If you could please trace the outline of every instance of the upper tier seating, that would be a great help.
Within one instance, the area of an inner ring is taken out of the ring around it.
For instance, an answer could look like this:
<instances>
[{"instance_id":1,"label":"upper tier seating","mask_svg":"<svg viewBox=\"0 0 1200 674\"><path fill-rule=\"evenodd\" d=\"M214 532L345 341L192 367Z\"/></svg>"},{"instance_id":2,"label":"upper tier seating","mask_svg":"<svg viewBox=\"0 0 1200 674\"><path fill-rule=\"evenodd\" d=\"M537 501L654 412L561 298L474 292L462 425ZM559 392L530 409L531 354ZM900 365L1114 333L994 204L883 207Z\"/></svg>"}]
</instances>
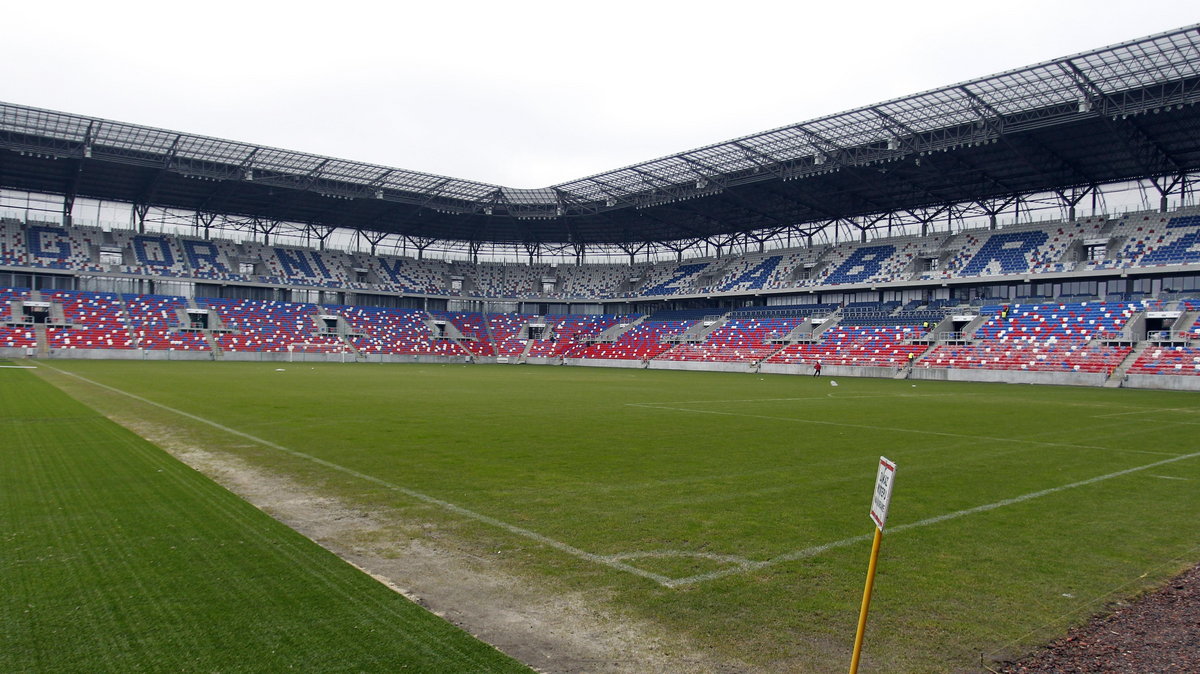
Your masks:
<instances>
[{"instance_id":1,"label":"upper tier seating","mask_svg":"<svg viewBox=\"0 0 1200 674\"><path fill-rule=\"evenodd\" d=\"M1200 215L1193 215L1172 218L1167 221L1165 227L1156 238L1150 237L1144 240L1144 252L1136 264L1143 267L1195 263L1200 262Z\"/></svg>"},{"instance_id":2,"label":"upper tier seating","mask_svg":"<svg viewBox=\"0 0 1200 674\"><path fill-rule=\"evenodd\" d=\"M790 252L771 255L753 254L734 259L724 270L720 278L703 290L708 291L728 292L733 291L741 292L773 288L784 288L794 285L793 280L797 267L805 257L803 251L790 251Z\"/></svg>"},{"instance_id":3,"label":"upper tier seating","mask_svg":"<svg viewBox=\"0 0 1200 674\"><path fill-rule=\"evenodd\" d=\"M235 243L223 240L205 240L181 237L180 246L193 276L198 279L209 280L243 281L249 278L240 272L240 257Z\"/></svg>"},{"instance_id":4,"label":"upper tier seating","mask_svg":"<svg viewBox=\"0 0 1200 674\"><path fill-rule=\"evenodd\" d=\"M23 255L20 255L24 266L54 269L84 271L102 271L103 267L97 261L99 247L102 241L102 233L99 229L79 227L65 228L52 223L38 223L30 222L25 228L23 243Z\"/></svg>"},{"instance_id":5,"label":"upper tier seating","mask_svg":"<svg viewBox=\"0 0 1200 674\"><path fill-rule=\"evenodd\" d=\"M125 263L118 266L117 270L125 273L158 276L189 277L192 271L187 264L187 258L182 250L179 238L161 234L139 234L132 232L115 230L110 234L114 244L125 250Z\"/></svg>"},{"instance_id":6,"label":"upper tier seating","mask_svg":"<svg viewBox=\"0 0 1200 674\"><path fill-rule=\"evenodd\" d=\"M1079 220L935 234L816 245L806 248L726 255L720 258L629 264L470 263L371 255L284 245L254 241L206 240L173 234L84 227L63 228L56 223L0 221L0 267L71 272L108 272L155 277L450 296L592 300L625 297L664 297L891 283L920 279L949 279L1078 271L1108 272L1120 268L1154 269L1169 265L1200 265L1200 215L1193 210L1173 214L1137 213L1111 221L1099 216ZM114 249L120 253L120 262L113 262Z\"/></svg>"},{"instance_id":7,"label":"upper tier seating","mask_svg":"<svg viewBox=\"0 0 1200 674\"><path fill-rule=\"evenodd\" d=\"M385 289L403 292L427 294L445 293L449 287L447 279L450 274L449 262L434 260L421 260L399 257L380 256L367 258L365 266Z\"/></svg>"},{"instance_id":8,"label":"upper tier seating","mask_svg":"<svg viewBox=\"0 0 1200 674\"><path fill-rule=\"evenodd\" d=\"M24 226L21 222L6 218L0 218L0 265L7 266L24 266L24 246L23 242L24 232Z\"/></svg>"},{"instance_id":9,"label":"upper tier seating","mask_svg":"<svg viewBox=\"0 0 1200 674\"><path fill-rule=\"evenodd\" d=\"M542 278L542 268L513 263L508 264L488 263L475 264L463 269L464 275L473 276L475 294L488 297L522 297L533 296L540 292L540 282L535 284L534 278ZM550 267L544 266L547 271Z\"/></svg>"},{"instance_id":10,"label":"upper tier seating","mask_svg":"<svg viewBox=\"0 0 1200 674\"><path fill-rule=\"evenodd\" d=\"M241 246L245 254L260 261L265 269L264 282L306 286L329 287L344 287L348 285L349 279L346 269L349 259L345 254L328 252L311 249L277 246L266 246L253 242L243 242Z\"/></svg>"},{"instance_id":11,"label":"upper tier seating","mask_svg":"<svg viewBox=\"0 0 1200 674\"><path fill-rule=\"evenodd\" d=\"M1200 263L1200 215L1183 215L1171 217L1159 214L1143 214L1130 214L1121 219L1109 234L1115 240L1124 240L1115 256L1091 266L1096 270Z\"/></svg>"},{"instance_id":12,"label":"upper tier seating","mask_svg":"<svg viewBox=\"0 0 1200 674\"><path fill-rule=\"evenodd\" d=\"M831 249L825 257L826 265L816 278L810 280L809 285L832 285L885 282L906 279L911 275L912 266L917 258L934 256L944 239L945 235L932 235L928 237L907 237L855 247L851 246L841 246Z\"/></svg>"},{"instance_id":13,"label":"upper tier seating","mask_svg":"<svg viewBox=\"0 0 1200 674\"><path fill-rule=\"evenodd\" d=\"M644 272L644 265L571 265L559 265L551 275L557 280L556 290L552 295L559 298L576 299L602 299L626 295L631 279L641 276Z\"/></svg>"},{"instance_id":14,"label":"upper tier seating","mask_svg":"<svg viewBox=\"0 0 1200 674\"><path fill-rule=\"evenodd\" d=\"M701 261L676 264L666 264L656 265L647 269L642 285L636 293L643 296L658 296L696 293L701 290L694 285L698 276L708 268L713 263Z\"/></svg>"}]
</instances>

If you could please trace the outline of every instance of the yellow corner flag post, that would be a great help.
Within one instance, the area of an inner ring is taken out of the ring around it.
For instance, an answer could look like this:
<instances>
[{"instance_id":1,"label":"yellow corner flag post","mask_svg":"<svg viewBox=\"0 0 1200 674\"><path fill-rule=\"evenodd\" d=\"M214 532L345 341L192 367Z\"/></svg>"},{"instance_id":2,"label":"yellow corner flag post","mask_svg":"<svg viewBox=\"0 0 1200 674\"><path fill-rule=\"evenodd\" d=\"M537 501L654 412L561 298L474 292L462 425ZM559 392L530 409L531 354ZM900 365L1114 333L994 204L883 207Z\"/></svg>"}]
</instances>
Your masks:
<instances>
[{"instance_id":1,"label":"yellow corner flag post","mask_svg":"<svg viewBox=\"0 0 1200 674\"><path fill-rule=\"evenodd\" d=\"M881 456L880 459L870 515L876 526L855 639L849 674L856 674L858 670L877 564L896 468L896 464Z\"/></svg>"}]
</instances>

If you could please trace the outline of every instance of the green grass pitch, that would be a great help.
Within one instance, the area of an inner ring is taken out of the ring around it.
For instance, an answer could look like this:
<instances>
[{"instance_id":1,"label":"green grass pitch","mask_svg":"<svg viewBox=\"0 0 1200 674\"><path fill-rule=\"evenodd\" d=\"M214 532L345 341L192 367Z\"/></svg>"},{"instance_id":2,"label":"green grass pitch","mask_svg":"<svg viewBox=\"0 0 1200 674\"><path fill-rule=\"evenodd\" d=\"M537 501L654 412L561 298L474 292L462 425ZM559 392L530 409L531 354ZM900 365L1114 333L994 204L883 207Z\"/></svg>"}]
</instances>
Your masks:
<instances>
[{"instance_id":1,"label":"green grass pitch","mask_svg":"<svg viewBox=\"0 0 1200 674\"><path fill-rule=\"evenodd\" d=\"M0 672L258 671L467 671L522 672L528 669L428 613L134 435L22 370L0 369L0 579Z\"/></svg>"},{"instance_id":2,"label":"green grass pitch","mask_svg":"<svg viewBox=\"0 0 1200 674\"><path fill-rule=\"evenodd\" d=\"M1191 393L881 380L821 378L561 367L224 363L52 362L85 380L41 368L41 376L98 409L171 425L211 448L292 477L317 493L390 510L402 519L433 522L465 548L491 554L498 569L565 590L590 592L721 657L776 671L837 671L847 666L870 547L869 499L880 454L899 465L864 651L863 671L944 671L978 667L982 656L1020 651L1055 635L1116 599L1135 595L1200 559L1193 518L1200 503L1200 398ZM72 419L91 414L53 396L53 411L5 412L13 429L35 429L60 458L5 469L4 476L21 484L45 472L39 496L93 508L115 488L83 482L90 426ZM141 542L159 535L158 509L124 503L138 527L96 520L61 564L82 592L104 592L98 558L115 555L137 573L158 571ZM183 615L165 644L206 640L220 611L191 614L172 597L131 599L140 610L126 617L119 602L93 614L97 641L131 621ZM348 633L362 616L347 608L313 648L327 659L361 647ZM199 516L173 523L173 534L203 542L206 554L236 536ZM112 461L165 465L165 457L119 433ZM35 640L54 626L33 621L8 599L8 638ZM292 588L263 587L254 600L278 605L272 619L288 623ZM152 468L121 477L130 488L158 489ZM182 556L178 573L205 577L208 560ZM384 603L376 590L345 580L344 594ZM267 561L307 573L312 562L273 557ZM241 646L247 657L269 657L261 646ZM265 574L237 563L225 573ZM62 605L55 620L70 621L73 607ZM14 378L5 373L0 380L11 398ZM17 537L39 523L15 527Z\"/></svg>"}]
</instances>

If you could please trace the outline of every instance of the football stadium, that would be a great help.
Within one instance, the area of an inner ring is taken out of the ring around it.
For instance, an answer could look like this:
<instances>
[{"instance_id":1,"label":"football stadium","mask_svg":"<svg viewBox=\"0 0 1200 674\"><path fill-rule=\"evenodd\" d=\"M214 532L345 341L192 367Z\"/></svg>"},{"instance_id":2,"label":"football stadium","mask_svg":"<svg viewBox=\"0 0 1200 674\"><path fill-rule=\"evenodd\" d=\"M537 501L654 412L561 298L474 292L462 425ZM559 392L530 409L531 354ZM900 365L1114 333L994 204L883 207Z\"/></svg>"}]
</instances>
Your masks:
<instances>
[{"instance_id":1,"label":"football stadium","mask_svg":"<svg viewBox=\"0 0 1200 674\"><path fill-rule=\"evenodd\" d=\"M543 188L515 188L11 103L0 103L0 530L3 534L0 671L830 672L850 664L876 526L867 515L881 455L897 466L861 654L863 672L996 671L1165 585L1200 562L1195 526L1200 465L1200 25L1193 25L694 149ZM1155 642L1161 661L1102 671L1185 671L1184 652L1200 652L1194 629L1189 640Z\"/></svg>"}]
</instances>

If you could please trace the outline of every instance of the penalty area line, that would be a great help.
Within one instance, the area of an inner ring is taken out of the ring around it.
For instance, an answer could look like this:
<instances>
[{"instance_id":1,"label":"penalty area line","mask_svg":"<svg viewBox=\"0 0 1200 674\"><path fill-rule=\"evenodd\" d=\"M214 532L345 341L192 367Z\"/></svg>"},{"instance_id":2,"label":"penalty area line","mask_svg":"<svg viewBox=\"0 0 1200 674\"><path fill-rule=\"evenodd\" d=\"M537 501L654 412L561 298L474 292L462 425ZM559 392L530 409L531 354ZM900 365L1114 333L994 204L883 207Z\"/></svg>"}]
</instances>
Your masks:
<instances>
[{"instance_id":1,"label":"penalty area line","mask_svg":"<svg viewBox=\"0 0 1200 674\"><path fill-rule=\"evenodd\" d=\"M888 528L885 533L892 534L928 526L970 515L986 512L1075 488L1086 486L1172 463L1200 457L1200 452L1194 452L1107 474L990 503ZM874 534L864 534L783 554L766 561L744 563L734 567L665 582L669 588L712 580L735 574L769 567L781 563L813 557L829 550L872 540Z\"/></svg>"},{"instance_id":2,"label":"penalty area line","mask_svg":"<svg viewBox=\"0 0 1200 674\"><path fill-rule=\"evenodd\" d=\"M961 396L962 394L943 394L939 393L923 394L902 393L898 394L862 395L835 395L831 392L820 395L793 397L757 398L747 399L725 399L709 400L705 399L678 401L656 401L623 403L627 406L640 407L650 407L674 405L745 403L814 401L823 402L830 399L845 400L849 399L908 398L921 398Z\"/></svg>"},{"instance_id":3,"label":"penalty area line","mask_svg":"<svg viewBox=\"0 0 1200 674\"><path fill-rule=\"evenodd\" d=\"M365 481L469 519L495 527L515 535L531 540L579 559L644 578L669 587L672 578L640 569L616 559L591 553L533 531L399 485L394 484L376 477L235 429L196 415L90 379L74 373L46 364L48 368L95 386L181 416L289 455Z\"/></svg>"}]
</instances>

